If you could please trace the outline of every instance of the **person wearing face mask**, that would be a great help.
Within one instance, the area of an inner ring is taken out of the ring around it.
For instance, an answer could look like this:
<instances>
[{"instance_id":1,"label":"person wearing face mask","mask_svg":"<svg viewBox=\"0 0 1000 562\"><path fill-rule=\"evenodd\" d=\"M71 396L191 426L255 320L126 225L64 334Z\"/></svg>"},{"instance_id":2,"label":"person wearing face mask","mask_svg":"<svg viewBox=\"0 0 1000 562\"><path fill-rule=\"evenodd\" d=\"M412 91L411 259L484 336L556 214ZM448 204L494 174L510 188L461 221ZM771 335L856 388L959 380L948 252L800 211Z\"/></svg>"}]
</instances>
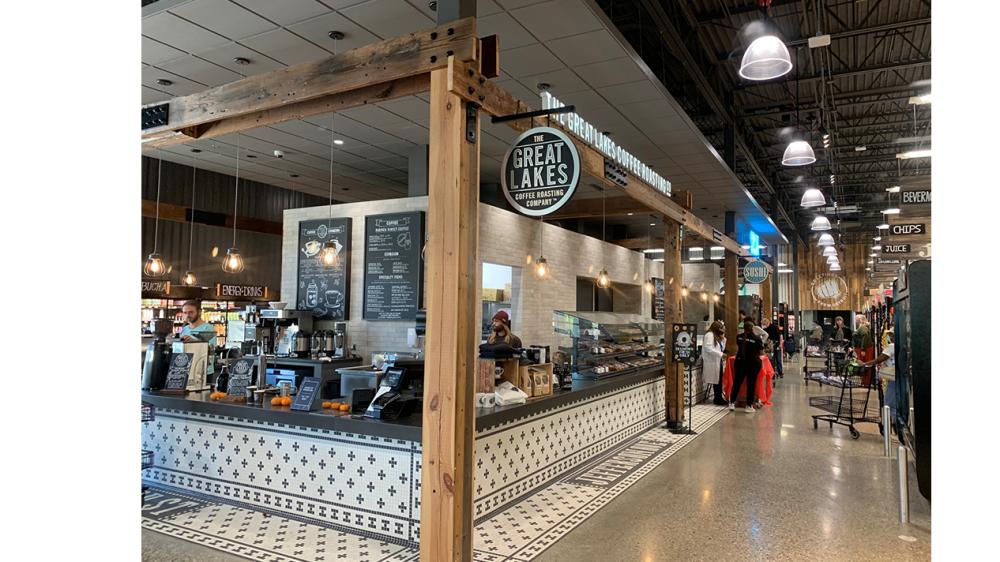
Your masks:
<instances>
[{"instance_id":1,"label":"person wearing face mask","mask_svg":"<svg viewBox=\"0 0 1000 562\"><path fill-rule=\"evenodd\" d=\"M500 310L492 317L492 330L487 341L491 345L499 343L505 343L513 348L518 349L523 347L521 339L511 331L511 324L509 315L506 311Z\"/></svg>"}]
</instances>

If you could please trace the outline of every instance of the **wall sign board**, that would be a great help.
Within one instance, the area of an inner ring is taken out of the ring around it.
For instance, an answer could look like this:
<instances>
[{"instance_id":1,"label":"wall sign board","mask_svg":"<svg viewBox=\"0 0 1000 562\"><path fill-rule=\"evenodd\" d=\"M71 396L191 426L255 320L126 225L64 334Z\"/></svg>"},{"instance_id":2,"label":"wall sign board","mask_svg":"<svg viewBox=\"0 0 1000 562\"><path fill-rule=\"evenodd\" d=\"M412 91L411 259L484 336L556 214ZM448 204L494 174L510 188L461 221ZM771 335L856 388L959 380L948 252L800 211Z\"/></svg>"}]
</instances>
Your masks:
<instances>
[{"instance_id":1,"label":"wall sign board","mask_svg":"<svg viewBox=\"0 0 1000 562\"><path fill-rule=\"evenodd\" d=\"M692 324L676 323L672 325L672 361L675 363L682 363L689 367L693 366L696 362L698 357L697 348L697 324Z\"/></svg>"},{"instance_id":2,"label":"wall sign board","mask_svg":"<svg viewBox=\"0 0 1000 562\"><path fill-rule=\"evenodd\" d=\"M549 127L536 127L521 134L505 155L501 167L501 179L504 196L513 208L523 214L531 216L543 216L558 210L573 196L579 180L580 172L579 154L573 141L560 130Z\"/></svg>"},{"instance_id":3,"label":"wall sign board","mask_svg":"<svg viewBox=\"0 0 1000 562\"><path fill-rule=\"evenodd\" d=\"M652 313L651 315L654 320L663 320L665 317L664 292L664 280L661 278L652 278L654 288L654 292L652 302Z\"/></svg>"},{"instance_id":4,"label":"wall sign board","mask_svg":"<svg viewBox=\"0 0 1000 562\"><path fill-rule=\"evenodd\" d=\"M931 204L931 189L915 189L913 190L906 190L901 192L901 201L902 205Z\"/></svg>"},{"instance_id":5,"label":"wall sign board","mask_svg":"<svg viewBox=\"0 0 1000 562\"><path fill-rule=\"evenodd\" d=\"M352 221L349 217L303 221L299 225L296 310L310 310L316 318L324 319L343 320L348 319L349 309L349 279L351 252L351 235ZM338 251L336 264L331 267L323 265L321 257L324 243L333 241Z\"/></svg>"},{"instance_id":6,"label":"wall sign board","mask_svg":"<svg viewBox=\"0 0 1000 562\"><path fill-rule=\"evenodd\" d=\"M901 224L890 224L889 234L894 236L913 235L924 235L927 231L926 224L922 223L903 223Z\"/></svg>"},{"instance_id":7,"label":"wall sign board","mask_svg":"<svg viewBox=\"0 0 1000 562\"><path fill-rule=\"evenodd\" d=\"M911 252L911 244L884 244L881 251L883 255L894 254L905 254Z\"/></svg>"},{"instance_id":8,"label":"wall sign board","mask_svg":"<svg viewBox=\"0 0 1000 562\"><path fill-rule=\"evenodd\" d=\"M215 297L220 300L244 300L248 301L259 300L267 300L268 296L268 290L266 286L260 285L234 284L216 283L215 288Z\"/></svg>"},{"instance_id":9,"label":"wall sign board","mask_svg":"<svg viewBox=\"0 0 1000 562\"><path fill-rule=\"evenodd\" d=\"M141 294L143 298L169 298L171 285L170 280L156 279L145 279L141 279Z\"/></svg>"},{"instance_id":10,"label":"wall sign board","mask_svg":"<svg viewBox=\"0 0 1000 562\"><path fill-rule=\"evenodd\" d=\"M366 216L365 221L365 248L364 299L363 318L367 320L414 320L421 306L423 265L421 255L424 238L423 229L423 211Z\"/></svg>"}]
</instances>

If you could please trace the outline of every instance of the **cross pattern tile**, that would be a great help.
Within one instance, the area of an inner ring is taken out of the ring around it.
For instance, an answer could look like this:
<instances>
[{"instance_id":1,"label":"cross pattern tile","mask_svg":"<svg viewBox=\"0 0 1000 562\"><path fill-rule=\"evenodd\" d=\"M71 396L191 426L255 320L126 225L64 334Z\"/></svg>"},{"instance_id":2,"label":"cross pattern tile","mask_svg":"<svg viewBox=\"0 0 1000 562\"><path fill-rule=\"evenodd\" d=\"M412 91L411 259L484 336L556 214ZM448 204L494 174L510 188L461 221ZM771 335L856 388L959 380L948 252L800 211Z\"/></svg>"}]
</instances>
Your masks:
<instances>
[{"instance_id":1,"label":"cross pattern tile","mask_svg":"<svg viewBox=\"0 0 1000 562\"><path fill-rule=\"evenodd\" d=\"M153 489L148 492L143 508L142 524L144 528L254 560L269 562L300 562L304 560L314 561L387 562L416 560L419 554L416 549L380 541L351 533L335 530L319 525L271 515L259 511L207 501L166 490ZM197 502L201 506L193 511L167 511L190 502Z\"/></svg>"},{"instance_id":2,"label":"cross pattern tile","mask_svg":"<svg viewBox=\"0 0 1000 562\"><path fill-rule=\"evenodd\" d=\"M591 458L662 421L664 409L663 396L664 382L659 379L638 384L629 389L615 391L602 398L596 397L535 416L524 421L518 420L476 435L475 518L480 522L513 501L535 490Z\"/></svg>"},{"instance_id":3,"label":"cross pattern tile","mask_svg":"<svg viewBox=\"0 0 1000 562\"><path fill-rule=\"evenodd\" d=\"M390 540L415 541L419 514L412 499L420 495L414 473L419 471L420 446L413 442L297 427L164 409L157 411L157 423L144 426L142 448L155 451L154 467L145 471L144 479L151 484L187 490L244 505L315 520L372 536Z\"/></svg>"}]
</instances>

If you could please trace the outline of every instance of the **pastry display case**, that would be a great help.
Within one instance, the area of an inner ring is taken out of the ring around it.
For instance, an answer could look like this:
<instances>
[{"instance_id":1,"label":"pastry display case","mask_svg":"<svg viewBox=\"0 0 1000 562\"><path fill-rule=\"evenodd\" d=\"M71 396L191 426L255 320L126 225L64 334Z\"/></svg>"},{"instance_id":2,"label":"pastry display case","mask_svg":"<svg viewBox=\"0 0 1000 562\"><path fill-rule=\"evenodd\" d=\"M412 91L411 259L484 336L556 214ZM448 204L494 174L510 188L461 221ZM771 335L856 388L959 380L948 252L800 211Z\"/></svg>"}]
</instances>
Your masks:
<instances>
[{"instance_id":1,"label":"pastry display case","mask_svg":"<svg viewBox=\"0 0 1000 562\"><path fill-rule=\"evenodd\" d=\"M597 380L663 365L663 323L639 315L602 312L553 311L553 327L555 332L571 339L571 346L560 346L560 350L566 353L572 378L578 380Z\"/></svg>"}]
</instances>

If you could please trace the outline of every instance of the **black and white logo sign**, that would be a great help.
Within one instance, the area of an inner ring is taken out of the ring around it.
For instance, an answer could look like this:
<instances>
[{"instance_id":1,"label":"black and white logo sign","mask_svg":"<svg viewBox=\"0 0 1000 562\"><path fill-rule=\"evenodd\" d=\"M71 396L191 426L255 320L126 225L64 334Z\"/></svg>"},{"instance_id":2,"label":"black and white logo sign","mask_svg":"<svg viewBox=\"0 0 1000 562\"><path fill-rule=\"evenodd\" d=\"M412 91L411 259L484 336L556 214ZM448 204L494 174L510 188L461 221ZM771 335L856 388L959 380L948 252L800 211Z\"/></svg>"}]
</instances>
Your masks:
<instances>
[{"instance_id":1,"label":"black and white logo sign","mask_svg":"<svg viewBox=\"0 0 1000 562\"><path fill-rule=\"evenodd\" d=\"M690 324L676 323L672 325L672 361L676 363L682 363L688 366L693 366L697 360L697 324Z\"/></svg>"},{"instance_id":2,"label":"black and white logo sign","mask_svg":"<svg viewBox=\"0 0 1000 562\"><path fill-rule=\"evenodd\" d=\"M894 245L882 245L882 254L898 254L909 253L911 250L911 244L896 244Z\"/></svg>"},{"instance_id":3,"label":"black and white logo sign","mask_svg":"<svg viewBox=\"0 0 1000 562\"><path fill-rule=\"evenodd\" d=\"M768 270L766 265L763 261L757 260L753 260L744 265L743 272L745 282L749 284L757 284L762 283L768 278Z\"/></svg>"},{"instance_id":4,"label":"black and white logo sign","mask_svg":"<svg viewBox=\"0 0 1000 562\"><path fill-rule=\"evenodd\" d=\"M910 191L903 191L901 195L902 204L906 205L911 204L931 204L931 190L912 190Z\"/></svg>"},{"instance_id":5,"label":"black and white logo sign","mask_svg":"<svg viewBox=\"0 0 1000 562\"><path fill-rule=\"evenodd\" d=\"M922 235L926 233L926 228L924 223L907 223L905 224L896 224L890 225L890 231L891 235Z\"/></svg>"},{"instance_id":6,"label":"black and white logo sign","mask_svg":"<svg viewBox=\"0 0 1000 562\"><path fill-rule=\"evenodd\" d=\"M558 210L571 198L579 181L580 163L578 152L572 141L560 130L548 127L539 127L531 129L520 135L505 156L501 168L503 193L509 203L522 214L533 216L543 216Z\"/></svg>"}]
</instances>

